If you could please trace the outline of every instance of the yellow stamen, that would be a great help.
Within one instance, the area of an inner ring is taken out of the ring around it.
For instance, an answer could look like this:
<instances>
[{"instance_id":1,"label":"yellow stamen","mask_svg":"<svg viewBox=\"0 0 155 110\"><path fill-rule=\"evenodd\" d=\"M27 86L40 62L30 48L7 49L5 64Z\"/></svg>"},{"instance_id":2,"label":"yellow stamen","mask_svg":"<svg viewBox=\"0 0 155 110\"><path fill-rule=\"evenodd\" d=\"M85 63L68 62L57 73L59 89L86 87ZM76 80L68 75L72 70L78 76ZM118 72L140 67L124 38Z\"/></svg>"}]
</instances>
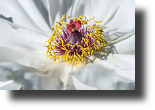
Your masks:
<instances>
[{"instance_id":1,"label":"yellow stamen","mask_svg":"<svg viewBox=\"0 0 155 110\"><path fill-rule=\"evenodd\" d=\"M71 17L73 16L68 16L66 19L70 18Z\"/></svg>"},{"instance_id":2,"label":"yellow stamen","mask_svg":"<svg viewBox=\"0 0 155 110\"><path fill-rule=\"evenodd\" d=\"M62 62L68 63L70 65L75 66L84 64L84 58L87 57L88 57L94 54L94 51L99 52L103 50L99 47L103 47L107 44L108 44L106 40L101 37L105 37L105 35L103 35L103 28L101 28L101 26L95 24L91 26L86 24L90 21L96 18L95 17L89 20L87 20L85 16L79 16L79 14L78 13L77 18L74 18L74 21L81 21L82 25L87 25L87 29L88 31L84 36L88 36L83 38L82 36L82 40L81 43L85 42L84 43L84 47L80 45L79 44L78 42L73 45L71 45L71 42L68 42L66 45L65 43L61 37L60 34L62 33L62 29L66 29L65 28L68 23L62 20L64 20L65 19L65 15L63 15L59 22L55 22L57 23L55 27L56 28L51 27L51 31L52 29L53 31L52 35L51 35L49 40L48 40L45 42L49 44L47 46L43 46L47 48L46 54L47 56L47 58L52 58L55 63L57 59L59 63ZM80 55L76 52L73 53L73 55L70 55L70 51L66 48L69 47L71 47L72 50L75 46L80 47L82 53ZM54 48L58 45L62 45L61 49L65 51L66 52L62 55L60 55L56 52L60 52ZM92 40L93 44L91 42L90 44L90 40L87 37L89 36L90 37L91 37L93 41ZM103 22L101 21L95 21L93 22L99 23ZM67 16L66 19L67 19L73 16ZM59 41L57 42L56 43L56 38ZM93 30L93 32L90 32L90 30ZM90 46L93 45L93 48Z\"/></svg>"},{"instance_id":3,"label":"yellow stamen","mask_svg":"<svg viewBox=\"0 0 155 110\"><path fill-rule=\"evenodd\" d=\"M93 22L100 23L104 21L102 21L95 21Z\"/></svg>"}]
</instances>

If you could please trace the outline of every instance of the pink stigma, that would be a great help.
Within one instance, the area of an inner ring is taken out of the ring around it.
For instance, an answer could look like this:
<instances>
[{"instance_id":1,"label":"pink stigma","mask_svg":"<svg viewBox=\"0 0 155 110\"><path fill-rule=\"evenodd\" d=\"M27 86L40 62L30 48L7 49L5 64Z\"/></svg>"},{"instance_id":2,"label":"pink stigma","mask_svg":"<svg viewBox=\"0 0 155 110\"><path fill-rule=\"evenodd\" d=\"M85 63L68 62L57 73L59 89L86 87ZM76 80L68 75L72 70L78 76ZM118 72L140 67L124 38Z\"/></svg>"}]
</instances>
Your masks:
<instances>
[{"instance_id":1,"label":"pink stigma","mask_svg":"<svg viewBox=\"0 0 155 110\"><path fill-rule=\"evenodd\" d=\"M70 22L71 23L67 25L67 30L69 33L70 34L75 31L80 29L81 25L81 21L77 20L79 21L74 21L74 23L72 19Z\"/></svg>"}]
</instances>

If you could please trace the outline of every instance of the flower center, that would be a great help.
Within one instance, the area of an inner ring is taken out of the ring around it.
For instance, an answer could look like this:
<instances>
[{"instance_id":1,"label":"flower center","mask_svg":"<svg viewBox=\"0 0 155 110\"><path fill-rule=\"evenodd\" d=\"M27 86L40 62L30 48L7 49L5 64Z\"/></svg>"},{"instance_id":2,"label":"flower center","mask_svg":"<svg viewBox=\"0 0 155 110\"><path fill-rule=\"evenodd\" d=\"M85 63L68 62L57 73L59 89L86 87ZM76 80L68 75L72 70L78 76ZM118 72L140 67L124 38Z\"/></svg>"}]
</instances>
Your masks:
<instances>
[{"instance_id":1,"label":"flower center","mask_svg":"<svg viewBox=\"0 0 155 110\"><path fill-rule=\"evenodd\" d=\"M56 25L55 30L52 26L53 33L51 36L51 38L47 41L45 42L48 42L47 48L47 53L46 51L47 57L48 58L52 58L54 62L58 61L59 62L64 62L69 63L69 64L74 66L85 63L85 58L87 58L94 54L94 51L99 52L103 50L100 48L104 47L107 42L103 37L106 37L102 34L103 32L103 28L102 28L98 25L94 24L93 26L88 25L88 21L95 19L93 18L87 21L85 16L78 16L77 14L77 18L73 20L70 21L70 24L62 20L65 19L65 14ZM102 21L95 21L93 22L99 23ZM85 28L84 29L84 25L87 25ZM70 16L66 18L68 19ZM84 20L81 18L85 18Z\"/></svg>"}]
</instances>

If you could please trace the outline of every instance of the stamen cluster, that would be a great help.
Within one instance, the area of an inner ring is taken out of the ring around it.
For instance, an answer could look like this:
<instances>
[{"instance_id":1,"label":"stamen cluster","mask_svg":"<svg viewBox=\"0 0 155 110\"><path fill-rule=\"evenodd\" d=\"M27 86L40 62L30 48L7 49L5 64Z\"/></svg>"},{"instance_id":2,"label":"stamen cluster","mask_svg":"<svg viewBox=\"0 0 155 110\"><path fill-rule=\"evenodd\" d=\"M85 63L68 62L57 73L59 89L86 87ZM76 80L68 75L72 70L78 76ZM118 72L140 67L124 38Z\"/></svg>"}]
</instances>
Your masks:
<instances>
[{"instance_id":1,"label":"stamen cluster","mask_svg":"<svg viewBox=\"0 0 155 110\"><path fill-rule=\"evenodd\" d=\"M65 17L65 15L63 15L59 22L58 21L55 28L52 27L53 33L48 41L45 42L48 42L47 48L47 53L46 51L47 58L52 58L54 62L58 61L59 62L66 62L66 64L69 63L69 64L74 66L85 63L85 59L86 59L95 53L94 52L94 51L98 52L102 51L100 47L104 47L107 43L107 41L102 37L106 37L103 34L103 28L102 28L98 25L95 24L91 26L89 25L88 24L89 21L94 19L95 17L89 20L87 20L85 16L81 16L77 15L77 18L73 20L70 21L70 24L64 21ZM101 21L93 21L97 23L103 22ZM70 16L65 19L72 17Z\"/></svg>"}]
</instances>

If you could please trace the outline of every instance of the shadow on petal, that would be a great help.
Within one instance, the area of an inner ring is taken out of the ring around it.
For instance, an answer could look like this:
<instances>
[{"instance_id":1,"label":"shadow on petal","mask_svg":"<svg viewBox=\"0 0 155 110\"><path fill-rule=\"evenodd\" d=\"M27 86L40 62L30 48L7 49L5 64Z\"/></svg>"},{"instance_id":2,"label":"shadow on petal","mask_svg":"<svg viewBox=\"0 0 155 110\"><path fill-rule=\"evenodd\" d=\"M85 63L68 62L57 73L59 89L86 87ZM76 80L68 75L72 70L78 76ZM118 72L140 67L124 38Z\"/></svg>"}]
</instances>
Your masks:
<instances>
[{"instance_id":1,"label":"shadow on petal","mask_svg":"<svg viewBox=\"0 0 155 110\"><path fill-rule=\"evenodd\" d=\"M45 20L49 27L50 28L49 20L49 16L47 11L43 4L44 3L39 0L34 0L34 3L42 15L42 16ZM43 1L46 2L46 1L47 0Z\"/></svg>"},{"instance_id":2,"label":"shadow on petal","mask_svg":"<svg viewBox=\"0 0 155 110\"><path fill-rule=\"evenodd\" d=\"M94 62L96 58L98 58L102 60L107 60L107 59L110 53L111 54L117 53L118 54L117 50L115 48L114 44L112 44L106 47L101 48L103 51L99 53L100 52L94 52L94 60L93 60Z\"/></svg>"},{"instance_id":3,"label":"shadow on petal","mask_svg":"<svg viewBox=\"0 0 155 110\"><path fill-rule=\"evenodd\" d=\"M13 23L13 18L11 17L8 18L1 14L0 17L0 18L4 19Z\"/></svg>"},{"instance_id":4,"label":"shadow on petal","mask_svg":"<svg viewBox=\"0 0 155 110\"><path fill-rule=\"evenodd\" d=\"M130 32L117 32L116 33L117 29L114 29L110 30L103 34L107 37L103 38L108 41L108 44L104 47L102 47L99 49L103 51L101 52L94 52L94 56L96 56L93 58L99 58L103 60L107 60L107 58L109 55L110 54L119 54L119 53L115 47L116 47L115 44L116 44L123 41L124 40L125 40L135 34L135 31L133 30Z\"/></svg>"},{"instance_id":5,"label":"shadow on petal","mask_svg":"<svg viewBox=\"0 0 155 110\"><path fill-rule=\"evenodd\" d=\"M117 28L113 29L110 29L109 31L109 27L104 27L105 29L105 32L103 33L106 37L105 36L105 40L110 41L116 40L117 39L125 35L127 33L125 32L117 32L118 30ZM106 30L107 28L108 30L107 32Z\"/></svg>"}]
</instances>

